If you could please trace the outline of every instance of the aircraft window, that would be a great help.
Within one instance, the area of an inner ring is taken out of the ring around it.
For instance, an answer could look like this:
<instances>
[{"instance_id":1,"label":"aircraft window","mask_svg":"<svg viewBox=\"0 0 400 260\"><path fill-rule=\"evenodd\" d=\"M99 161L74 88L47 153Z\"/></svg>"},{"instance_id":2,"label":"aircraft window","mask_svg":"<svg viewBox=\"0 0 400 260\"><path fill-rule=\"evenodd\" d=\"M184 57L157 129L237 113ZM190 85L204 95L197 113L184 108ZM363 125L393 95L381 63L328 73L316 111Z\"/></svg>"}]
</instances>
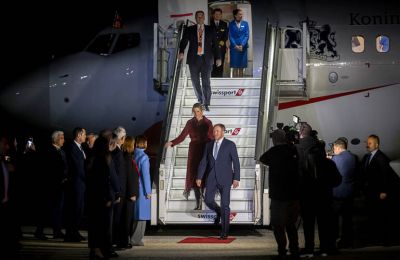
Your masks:
<instances>
[{"instance_id":1,"label":"aircraft window","mask_svg":"<svg viewBox=\"0 0 400 260\"><path fill-rule=\"evenodd\" d=\"M135 46L139 46L140 42L140 34L138 33L129 33L127 34L120 34L118 38L115 46L113 52L114 53L127 49L137 47Z\"/></svg>"},{"instance_id":2,"label":"aircraft window","mask_svg":"<svg viewBox=\"0 0 400 260\"><path fill-rule=\"evenodd\" d=\"M115 34L103 34L105 35L101 35L97 36L95 40L91 43L87 49L87 51L101 55L107 55L110 53L110 49L115 38Z\"/></svg>"},{"instance_id":3,"label":"aircraft window","mask_svg":"<svg viewBox=\"0 0 400 260\"><path fill-rule=\"evenodd\" d=\"M356 53L359 53L364 52L365 47L364 38L363 36L352 36L352 42L351 40L352 46L352 51Z\"/></svg>"},{"instance_id":4,"label":"aircraft window","mask_svg":"<svg viewBox=\"0 0 400 260\"><path fill-rule=\"evenodd\" d=\"M382 35L381 35L376 38L376 48L378 52L388 52L389 48L389 37Z\"/></svg>"}]
</instances>

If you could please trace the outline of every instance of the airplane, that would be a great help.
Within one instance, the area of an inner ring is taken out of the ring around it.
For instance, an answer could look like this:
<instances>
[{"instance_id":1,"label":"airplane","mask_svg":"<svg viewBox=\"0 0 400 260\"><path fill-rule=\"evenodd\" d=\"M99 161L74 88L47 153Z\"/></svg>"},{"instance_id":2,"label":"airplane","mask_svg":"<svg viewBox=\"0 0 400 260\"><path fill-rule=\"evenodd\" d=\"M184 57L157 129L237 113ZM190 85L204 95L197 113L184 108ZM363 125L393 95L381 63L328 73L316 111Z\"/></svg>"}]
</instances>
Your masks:
<instances>
[{"instance_id":1,"label":"airplane","mask_svg":"<svg viewBox=\"0 0 400 260\"><path fill-rule=\"evenodd\" d=\"M82 51L54 59L49 63L12 82L1 94L1 107L11 115L37 127L48 130L62 130L69 134L75 126L81 126L92 132L98 132L103 129L113 128L120 125L124 126L129 134L136 135L158 128L163 118L165 97L153 90L153 77L147 72L152 70L153 36L152 32L153 28L153 15L141 16L128 20L124 20L116 13L117 20L110 22L110 26L99 32L87 45ZM113 14L111 10L111 19Z\"/></svg>"},{"instance_id":2,"label":"airplane","mask_svg":"<svg viewBox=\"0 0 400 260\"><path fill-rule=\"evenodd\" d=\"M173 45L177 27L187 20L194 21L195 10L209 10L217 7L223 9L223 20L232 20L232 9L239 6L245 10L244 20L248 20L251 30L250 37L249 66L245 73L247 78L263 78L265 33L267 22L280 29L281 41L278 45L280 50L279 88L282 93L278 95L273 121L267 128L274 128L277 123L292 125L293 115L308 123L317 131L319 137L329 143L343 136L350 141L348 149L360 157L366 152L364 142L369 134L377 134L381 140L381 148L394 162L400 158L400 121L398 117L400 92L400 37L398 32L400 25L400 10L397 5L387 2L372 3L363 1L319 1L315 0L295 1L256 1L158 0L159 26L174 36L167 40L167 49ZM54 61L50 66L49 74L39 71L16 82L0 95L1 106L16 115L26 118L39 125L67 130L79 125L86 127L90 132L121 125L126 127L129 133L134 135L145 132L152 132L155 143L159 144L160 126L166 115L166 96L155 90L154 85L158 80L154 71L156 66L153 45L158 28L146 17L120 28L108 28L99 33L82 52ZM301 96L282 95L285 89L294 85L300 90ZM172 59L168 59L165 70L171 72ZM213 98L228 93L213 91ZM119 40L125 40L125 45L119 45ZM211 15L206 11L207 19ZM229 78L229 71L224 73ZM156 148L152 151L157 154Z\"/></svg>"}]
</instances>

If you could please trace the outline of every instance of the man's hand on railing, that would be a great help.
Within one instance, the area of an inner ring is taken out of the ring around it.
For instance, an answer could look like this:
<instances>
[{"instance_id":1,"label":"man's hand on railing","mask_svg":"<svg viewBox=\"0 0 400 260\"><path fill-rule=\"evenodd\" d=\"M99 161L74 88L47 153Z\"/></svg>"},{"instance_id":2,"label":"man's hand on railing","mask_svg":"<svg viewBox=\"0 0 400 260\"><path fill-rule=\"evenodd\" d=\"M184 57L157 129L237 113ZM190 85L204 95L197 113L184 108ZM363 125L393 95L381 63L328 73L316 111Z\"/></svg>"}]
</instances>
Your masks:
<instances>
[{"instance_id":1,"label":"man's hand on railing","mask_svg":"<svg viewBox=\"0 0 400 260\"><path fill-rule=\"evenodd\" d=\"M221 59L217 59L216 61L216 65L217 67L221 66L222 62L221 63Z\"/></svg>"},{"instance_id":2,"label":"man's hand on railing","mask_svg":"<svg viewBox=\"0 0 400 260\"><path fill-rule=\"evenodd\" d=\"M181 61L182 61L184 57L184 53L179 53L178 60Z\"/></svg>"}]
</instances>

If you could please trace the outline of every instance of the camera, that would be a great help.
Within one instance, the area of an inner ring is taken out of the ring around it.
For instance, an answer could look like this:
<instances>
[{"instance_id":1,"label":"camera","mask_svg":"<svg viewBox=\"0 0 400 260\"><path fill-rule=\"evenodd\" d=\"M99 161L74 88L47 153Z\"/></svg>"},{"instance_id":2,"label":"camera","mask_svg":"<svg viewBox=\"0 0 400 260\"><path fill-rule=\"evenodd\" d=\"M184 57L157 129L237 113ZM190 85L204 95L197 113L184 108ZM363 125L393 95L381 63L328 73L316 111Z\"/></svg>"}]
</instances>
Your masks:
<instances>
[{"instance_id":1,"label":"camera","mask_svg":"<svg viewBox=\"0 0 400 260\"><path fill-rule=\"evenodd\" d=\"M29 139L28 137L27 146L30 147L31 147L33 143L33 139L31 136Z\"/></svg>"}]
</instances>

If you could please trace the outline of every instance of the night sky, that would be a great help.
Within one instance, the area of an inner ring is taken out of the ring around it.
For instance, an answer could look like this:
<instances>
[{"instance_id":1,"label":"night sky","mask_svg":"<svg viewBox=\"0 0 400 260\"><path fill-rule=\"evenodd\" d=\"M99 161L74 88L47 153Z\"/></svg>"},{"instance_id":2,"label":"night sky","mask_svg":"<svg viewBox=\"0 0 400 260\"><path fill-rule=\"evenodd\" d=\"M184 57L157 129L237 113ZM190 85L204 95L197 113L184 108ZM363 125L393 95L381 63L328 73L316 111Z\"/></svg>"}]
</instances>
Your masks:
<instances>
[{"instance_id":1,"label":"night sky","mask_svg":"<svg viewBox=\"0 0 400 260\"><path fill-rule=\"evenodd\" d=\"M2 71L0 79L0 88L4 88L11 82L37 67L48 64L53 56L57 58L82 50L95 35L103 28L111 25L117 9L123 20L131 19L138 15L157 14L157 0L147 0L144 7L139 8L134 6L135 1L115 1L86 3L82 4L83 1L54 1L51 5L46 5L41 2L36 1L35 4L28 4L17 1L13 1L0 9L1 33L1 55Z\"/></svg>"}]
</instances>

